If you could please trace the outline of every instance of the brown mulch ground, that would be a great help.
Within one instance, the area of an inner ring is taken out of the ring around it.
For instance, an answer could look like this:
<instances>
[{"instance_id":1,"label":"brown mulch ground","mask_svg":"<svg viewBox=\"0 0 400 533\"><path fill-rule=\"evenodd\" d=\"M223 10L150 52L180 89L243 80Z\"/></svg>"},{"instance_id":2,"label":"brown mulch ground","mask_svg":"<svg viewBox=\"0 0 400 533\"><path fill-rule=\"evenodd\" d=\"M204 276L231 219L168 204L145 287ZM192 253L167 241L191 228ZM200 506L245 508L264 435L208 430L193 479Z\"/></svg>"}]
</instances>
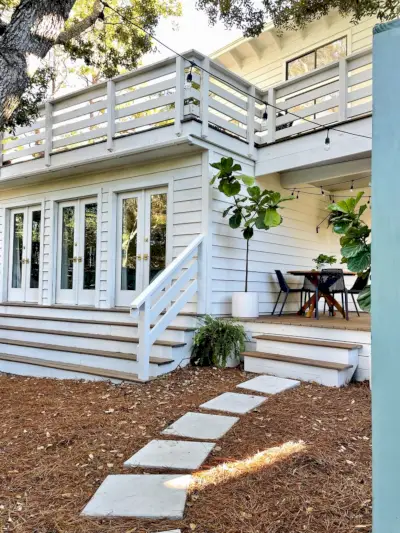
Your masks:
<instances>
[{"instance_id":1,"label":"brown mulch ground","mask_svg":"<svg viewBox=\"0 0 400 533\"><path fill-rule=\"evenodd\" d=\"M125 519L90 520L79 517L80 512L108 473L126 473L122 467L123 461L152 439L158 437L161 429L189 410L196 410L200 404L222 392L234 389L235 385L249 377L240 370L191 369L187 368L145 385L115 386L105 383L89 383L0 376L1 417L0 422L0 529L4 532L34 533L147 533L181 528L183 533L330 533L370 532L371 514L370 417L370 392L366 383L337 390L308 384L268 399L265 404L252 413L241 417L240 421L217 445L196 479L188 499L185 519L181 521L156 521Z\"/></svg>"}]
</instances>

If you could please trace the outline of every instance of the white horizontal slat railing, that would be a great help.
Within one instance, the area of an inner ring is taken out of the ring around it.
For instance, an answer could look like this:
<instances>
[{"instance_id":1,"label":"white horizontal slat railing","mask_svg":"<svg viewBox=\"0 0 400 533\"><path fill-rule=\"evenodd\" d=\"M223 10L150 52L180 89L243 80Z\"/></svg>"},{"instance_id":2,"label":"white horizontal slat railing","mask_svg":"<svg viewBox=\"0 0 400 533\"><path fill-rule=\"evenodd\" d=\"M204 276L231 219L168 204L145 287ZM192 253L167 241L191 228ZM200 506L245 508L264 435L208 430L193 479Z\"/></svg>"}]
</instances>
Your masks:
<instances>
[{"instance_id":1,"label":"white horizontal slat railing","mask_svg":"<svg viewBox=\"0 0 400 533\"><path fill-rule=\"evenodd\" d=\"M150 356L153 344L157 340L190 300L197 294L197 304L199 313L203 312L204 279L203 270L203 259L202 248L205 236L200 233L184 251L169 264L161 274L154 279L151 283L131 304L131 316L138 319L139 342L137 354L138 370L138 377L142 380L148 380L150 373Z\"/></svg>"},{"instance_id":2,"label":"white horizontal slat railing","mask_svg":"<svg viewBox=\"0 0 400 533\"><path fill-rule=\"evenodd\" d=\"M39 117L32 125L16 128L15 132L5 133L1 141L2 167L39 159L43 159L43 167L53 166L52 156L80 148L105 143L108 152L113 152L120 137L142 133L154 128L173 126L172 135L182 136L184 122L191 119L201 122L201 137L208 138L210 128L242 141L249 156L253 154L255 145L274 142L315 129L316 125L306 121L311 118L323 126L345 121L372 111L372 55L370 48L349 56L312 72L281 83L267 90L261 90L200 53L192 51L181 57L167 59L74 93L50 100L40 110ZM186 78L190 69L192 73L192 81L188 83ZM264 120L265 105L268 105L268 119ZM228 147L230 142L226 136Z\"/></svg>"}]
</instances>

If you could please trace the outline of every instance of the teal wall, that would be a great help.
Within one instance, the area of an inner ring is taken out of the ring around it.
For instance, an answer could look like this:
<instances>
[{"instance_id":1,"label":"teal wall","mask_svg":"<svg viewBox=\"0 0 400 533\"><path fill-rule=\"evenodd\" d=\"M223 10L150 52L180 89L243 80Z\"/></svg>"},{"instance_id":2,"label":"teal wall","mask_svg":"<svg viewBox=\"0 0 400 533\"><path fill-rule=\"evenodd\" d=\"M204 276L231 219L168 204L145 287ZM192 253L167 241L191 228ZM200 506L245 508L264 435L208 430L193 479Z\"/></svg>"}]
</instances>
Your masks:
<instances>
[{"instance_id":1,"label":"teal wall","mask_svg":"<svg viewBox=\"0 0 400 533\"><path fill-rule=\"evenodd\" d=\"M372 166L372 373L373 453L373 533L400 533L400 20L377 26L374 31L373 58L373 139Z\"/></svg>"}]
</instances>

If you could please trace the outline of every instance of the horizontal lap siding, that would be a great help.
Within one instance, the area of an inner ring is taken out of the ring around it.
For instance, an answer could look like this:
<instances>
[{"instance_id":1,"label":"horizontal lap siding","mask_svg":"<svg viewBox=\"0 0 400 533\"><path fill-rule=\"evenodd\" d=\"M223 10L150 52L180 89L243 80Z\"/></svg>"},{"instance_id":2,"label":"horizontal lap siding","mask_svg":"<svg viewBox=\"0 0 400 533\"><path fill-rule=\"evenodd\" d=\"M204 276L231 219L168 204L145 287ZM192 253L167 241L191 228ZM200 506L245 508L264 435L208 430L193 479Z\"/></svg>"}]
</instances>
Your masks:
<instances>
[{"instance_id":1,"label":"horizontal lap siding","mask_svg":"<svg viewBox=\"0 0 400 533\"><path fill-rule=\"evenodd\" d=\"M330 253L330 232L323 227L317 235L316 227L326 215L327 200L318 196L300 194L300 198L283 204L284 208L281 212L283 219L283 225L267 231L257 230L250 242L249 263L249 290L259 293L260 313L271 313L279 291L274 270L278 269L284 272L297 269L308 269L313 267L312 259L321 253ZM232 292L244 290L246 245L240 230L234 230L229 227L228 218L222 218L222 212L230 203L218 190L213 190L213 254L212 311L217 314L230 314ZM260 187L277 191L286 196L290 196L290 191L283 190L280 185L279 177L273 176L259 182ZM299 295L289 298L285 311L297 311L299 306ZM292 287L300 286L304 279L287 275L288 281ZM243 171L251 175L251 167Z\"/></svg>"}]
</instances>

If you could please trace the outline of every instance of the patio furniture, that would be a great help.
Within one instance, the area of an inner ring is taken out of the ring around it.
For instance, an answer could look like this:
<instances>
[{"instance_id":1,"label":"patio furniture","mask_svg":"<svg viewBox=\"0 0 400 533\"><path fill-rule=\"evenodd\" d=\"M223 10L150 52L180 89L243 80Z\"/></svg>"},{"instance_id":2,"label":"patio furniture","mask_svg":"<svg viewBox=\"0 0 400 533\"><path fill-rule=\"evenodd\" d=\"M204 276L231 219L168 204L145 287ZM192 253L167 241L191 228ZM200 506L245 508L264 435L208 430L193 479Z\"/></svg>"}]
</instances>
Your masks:
<instances>
[{"instance_id":1,"label":"patio furniture","mask_svg":"<svg viewBox=\"0 0 400 533\"><path fill-rule=\"evenodd\" d=\"M333 315L333 308L336 302L334 295L338 293L342 295L342 310L344 306L344 318L349 321L348 308L348 293L345 284L343 270L341 269L322 269L321 272L316 289L316 302L319 302L319 293L322 293L325 299L325 304L328 303L330 311ZM315 307L315 316L317 320L319 317L319 313L318 304ZM334 300L330 302L327 297L328 295Z\"/></svg>"},{"instance_id":2,"label":"patio furniture","mask_svg":"<svg viewBox=\"0 0 400 533\"><path fill-rule=\"evenodd\" d=\"M357 295L367 286L368 282L368 276L364 277L358 276L355 282L351 288L347 291L351 296L357 313L360 318L360 315L356 300L355 299L354 295Z\"/></svg>"},{"instance_id":3,"label":"patio furniture","mask_svg":"<svg viewBox=\"0 0 400 533\"><path fill-rule=\"evenodd\" d=\"M318 293L318 300L317 299L316 290L313 295L301 308L298 312L298 315L304 315L308 318L312 317L314 310L316 306L316 302L321 298L324 298L327 303L330 307L334 307L341 313L344 318L346 318L346 314L344 309L342 305L338 302L336 300L332 294L326 293L326 294L320 291ZM300 270L298 271L288 271L288 274L299 276L304 276L312 283L314 287L317 287L321 273L320 271L312 270ZM354 273L345 271L346 272L342 272L343 276L354 276Z\"/></svg>"},{"instance_id":4,"label":"patio furniture","mask_svg":"<svg viewBox=\"0 0 400 533\"><path fill-rule=\"evenodd\" d=\"M277 307L281 294L284 293L285 295L284 300L280 311L279 316L281 316L289 294L300 293L301 295L301 306L302 302L303 288L299 288L295 289L289 287L281 271L279 270L275 270L278 280L280 288L280 291L272 313L273 316Z\"/></svg>"}]
</instances>

